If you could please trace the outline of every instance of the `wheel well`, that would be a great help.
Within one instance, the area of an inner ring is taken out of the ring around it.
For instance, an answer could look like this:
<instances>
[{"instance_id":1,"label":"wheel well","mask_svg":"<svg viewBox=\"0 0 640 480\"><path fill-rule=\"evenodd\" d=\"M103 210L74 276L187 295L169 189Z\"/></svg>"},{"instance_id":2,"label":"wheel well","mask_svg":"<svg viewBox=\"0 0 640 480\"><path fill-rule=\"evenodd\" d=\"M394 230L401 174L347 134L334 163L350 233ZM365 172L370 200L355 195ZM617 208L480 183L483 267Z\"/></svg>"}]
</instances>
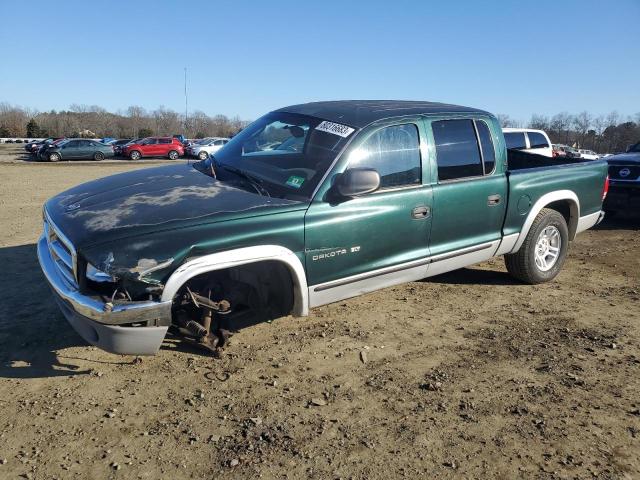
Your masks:
<instances>
[{"instance_id":1,"label":"wheel well","mask_svg":"<svg viewBox=\"0 0 640 480\"><path fill-rule=\"evenodd\" d=\"M569 240L573 240L575 238L579 216L578 206L573 201L566 199L553 202L544 207L555 210L561 214L564 217L568 227L569 235Z\"/></svg>"},{"instance_id":2,"label":"wheel well","mask_svg":"<svg viewBox=\"0 0 640 480\"><path fill-rule=\"evenodd\" d=\"M188 288L193 291L217 301L226 300L230 302L232 312L244 317L252 317L257 321L269 320L288 315L292 312L294 304L294 284L291 273L287 265L279 261L271 260L257 262L206 272L189 279L179 290L176 298L180 297Z\"/></svg>"}]
</instances>

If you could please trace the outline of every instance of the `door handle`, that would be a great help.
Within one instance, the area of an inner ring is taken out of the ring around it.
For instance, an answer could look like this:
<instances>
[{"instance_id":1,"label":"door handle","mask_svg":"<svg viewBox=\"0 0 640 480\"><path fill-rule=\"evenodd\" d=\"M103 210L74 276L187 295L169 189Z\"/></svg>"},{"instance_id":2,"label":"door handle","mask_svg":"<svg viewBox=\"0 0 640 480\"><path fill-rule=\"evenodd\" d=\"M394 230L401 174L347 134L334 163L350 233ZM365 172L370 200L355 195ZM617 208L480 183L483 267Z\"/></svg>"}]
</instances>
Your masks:
<instances>
[{"instance_id":1,"label":"door handle","mask_svg":"<svg viewBox=\"0 0 640 480\"><path fill-rule=\"evenodd\" d=\"M487 197L488 203L487 201L488 206L495 206L499 204L501 200L501 196L497 194L493 195L491 195Z\"/></svg>"},{"instance_id":2,"label":"door handle","mask_svg":"<svg viewBox=\"0 0 640 480\"><path fill-rule=\"evenodd\" d=\"M430 207L426 206L418 206L412 209L412 218L417 219L421 219L428 218L430 215Z\"/></svg>"}]
</instances>

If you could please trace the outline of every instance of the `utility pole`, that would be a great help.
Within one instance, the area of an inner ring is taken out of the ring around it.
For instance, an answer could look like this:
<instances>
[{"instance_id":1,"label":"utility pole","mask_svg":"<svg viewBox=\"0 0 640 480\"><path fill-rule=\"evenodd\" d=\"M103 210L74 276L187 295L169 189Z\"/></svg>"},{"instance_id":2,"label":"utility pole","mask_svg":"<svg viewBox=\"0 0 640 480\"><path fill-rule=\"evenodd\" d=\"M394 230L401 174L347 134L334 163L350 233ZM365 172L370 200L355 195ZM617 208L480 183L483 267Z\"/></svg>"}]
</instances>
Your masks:
<instances>
[{"instance_id":1,"label":"utility pole","mask_svg":"<svg viewBox=\"0 0 640 480\"><path fill-rule=\"evenodd\" d=\"M184 67L184 84L185 106L185 111L184 132L185 137L187 133L188 109L188 105L187 86L187 67Z\"/></svg>"}]
</instances>

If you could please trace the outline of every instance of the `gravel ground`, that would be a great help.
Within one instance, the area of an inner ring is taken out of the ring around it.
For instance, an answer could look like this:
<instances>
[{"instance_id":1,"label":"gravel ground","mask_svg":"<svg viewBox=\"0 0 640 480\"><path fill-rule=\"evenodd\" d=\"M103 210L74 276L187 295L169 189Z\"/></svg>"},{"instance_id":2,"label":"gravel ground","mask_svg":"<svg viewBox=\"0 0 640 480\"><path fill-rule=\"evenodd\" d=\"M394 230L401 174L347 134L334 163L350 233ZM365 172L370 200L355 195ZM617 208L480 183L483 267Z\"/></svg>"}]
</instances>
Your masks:
<instances>
[{"instance_id":1,"label":"gravel ground","mask_svg":"<svg viewBox=\"0 0 640 480\"><path fill-rule=\"evenodd\" d=\"M41 228L41 205L50 195L90 179L142 166L131 162L51 164L31 163L0 155L0 288L0 478L369 478L575 478L640 479L640 220L631 218L608 221L573 242L563 273L553 283L537 286L520 285L507 275L501 259L420 282L403 285L313 310L308 318L284 318L237 332L219 360L210 358L170 337L156 357L135 358L111 355L86 345L68 325L54 304L35 259L35 243Z\"/></svg>"}]
</instances>

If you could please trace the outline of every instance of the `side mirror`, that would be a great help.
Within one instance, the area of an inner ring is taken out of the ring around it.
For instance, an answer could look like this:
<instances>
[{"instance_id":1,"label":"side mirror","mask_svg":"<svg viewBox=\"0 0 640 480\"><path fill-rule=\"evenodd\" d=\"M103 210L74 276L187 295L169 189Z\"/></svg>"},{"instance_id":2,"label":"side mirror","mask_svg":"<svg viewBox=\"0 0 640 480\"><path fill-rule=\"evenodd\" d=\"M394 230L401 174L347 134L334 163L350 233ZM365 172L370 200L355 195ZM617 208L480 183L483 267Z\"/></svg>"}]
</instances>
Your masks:
<instances>
[{"instance_id":1,"label":"side mirror","mask_svg":"<svg viewBox=\"0 0 640 480\"><path fill-rule=\"evenodd\" d=\"M349 198L370 193L376 190L380 187L380 175L375 169L367 168L353 168L347 170L339 176L334 186L337 192L340 196Z\"/></svg>"}]
</instances>

